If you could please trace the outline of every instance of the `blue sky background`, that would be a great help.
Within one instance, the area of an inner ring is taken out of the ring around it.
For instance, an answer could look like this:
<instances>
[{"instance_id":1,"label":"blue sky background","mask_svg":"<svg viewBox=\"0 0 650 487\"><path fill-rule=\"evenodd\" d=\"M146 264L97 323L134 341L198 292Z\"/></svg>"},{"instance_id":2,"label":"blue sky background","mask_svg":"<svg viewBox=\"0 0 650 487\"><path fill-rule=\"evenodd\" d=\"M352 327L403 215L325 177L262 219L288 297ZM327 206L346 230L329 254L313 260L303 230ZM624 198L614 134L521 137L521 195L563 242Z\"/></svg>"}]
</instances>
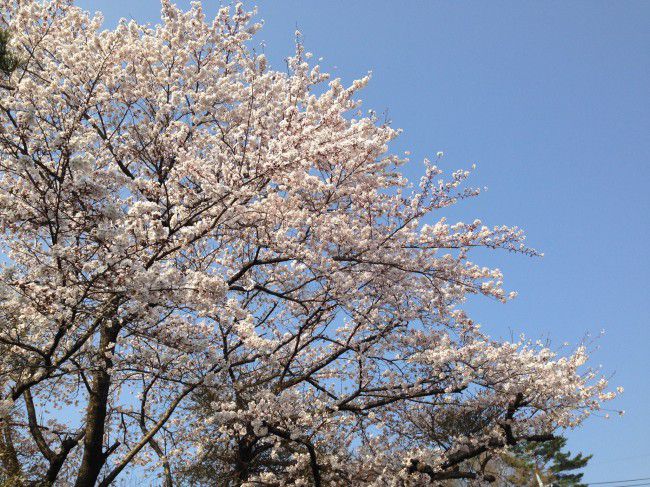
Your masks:
<instances>
[{"instance_id":1,"label":"blue sky background","mask_svg":"<svg viewBox=\"0 0 650 487\"><path fill-rule=\"evenodd\" d=\"M283 57L292 53L295 27L302 31L306 49L323 58L323 69L348 82L372 69L374 78L362 96L365 108L387 111L395 126L405 130L393 150L412 150L411 162L405 171L414 176L421 173L420 159L445 151L441 166L448 170L478 164L472 183L490 188L483 195L444 215L469 220L479 216L485 223L517 225L526 229L530 245L546 253L544 258L534 259L502 253L478 261L498 266L506 273L506 287L519 291L519 298L506 305L480 300L469 304L473 316L495 336L508 337L511 332L575 344L588 334L595 336L605 329L591 363L614 375L612 384L625 386L626 393L609 406L627 411L624 417L592 418L579 430L568 433L570 448L594 454L584 479L591 482L650 477L650 353L650 292L648 287L650 228L650 2L646 1L491 1L336 1L262 0L256 3L265 25L258 37L273 67L283 69ZM155 23L160 6L156 0L81 0L78 5L105 13L107 26L113 26L121 16ZM207 10L216 10L219 2L203 1Z\"/></svg>"}]
</instances>

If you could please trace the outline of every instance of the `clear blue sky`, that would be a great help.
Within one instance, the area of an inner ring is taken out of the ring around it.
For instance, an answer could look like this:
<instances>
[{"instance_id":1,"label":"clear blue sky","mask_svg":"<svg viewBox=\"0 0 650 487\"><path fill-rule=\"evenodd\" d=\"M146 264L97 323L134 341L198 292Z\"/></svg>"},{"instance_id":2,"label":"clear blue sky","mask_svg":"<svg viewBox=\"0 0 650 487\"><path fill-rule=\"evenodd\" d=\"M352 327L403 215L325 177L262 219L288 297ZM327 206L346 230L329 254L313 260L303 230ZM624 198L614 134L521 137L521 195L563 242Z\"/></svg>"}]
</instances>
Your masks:
<instances>
[{"instance_id":1,"label":"clear blue sky","mask_svg":"<svg viewBox=\"0 0 650 487\"><path fill-rule=\"evenodd\" d=\"M627 392L610 406L627 411L625 417L607 420L593 417L582 429L568 433L571 448L595 454L584 479L591 482L650 477L650 325L649 257L650 221L650 1L495 2L465 1L328 1L271 0L256 2L265 25L259 37L273 66L283 68L282 58L292 52L295 27L302 31L307 49L323 59L324 69L348 82L372 69L374 78L363 94L365 107L388 112L395 125L406 130L394 149L413 151L408 173L419 174L421 158L444 150L443 168L450 169L479 165L472 182L490 189L479 198L446 215L467 219L479 217L487 223L519 225L526 229L530 244L546 253L541 260L503 254L487 258L505 271L507 287L520 291L519 299L506 305L483 301L470 304L473 316L496 336L508 336L512 331L574 344L588 333L607 332L598 342L593 364L614 375L613 384L624 386ZM110 27L121 17L153 22L158 18L159 5L156 0L82 0L78 5L103 12ZM204 6L216 9L218 2L206 0Z\"/></svg>"}]
</instances>

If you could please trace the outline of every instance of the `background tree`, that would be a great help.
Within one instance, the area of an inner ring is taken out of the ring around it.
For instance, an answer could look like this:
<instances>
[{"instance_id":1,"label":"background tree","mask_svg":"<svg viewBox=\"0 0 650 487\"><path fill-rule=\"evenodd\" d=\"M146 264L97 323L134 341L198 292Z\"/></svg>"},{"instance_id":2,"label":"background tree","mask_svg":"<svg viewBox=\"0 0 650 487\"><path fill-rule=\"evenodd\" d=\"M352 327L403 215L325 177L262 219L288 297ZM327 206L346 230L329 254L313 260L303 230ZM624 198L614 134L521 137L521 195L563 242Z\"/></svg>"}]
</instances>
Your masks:
<instances>
[{"instance_id":1,"label":"background tree","mask_svg":"<svg viewBox=\"0 0 650 487\"><path fill-rule=\"evenodd\" d=\"M420 184L414 187L400 174L404 160L388 151L398 131L359 110L358 93L370 79L362 78L346 86L322 73L299 44L286 72L269 69L265 58L248 49L258 26L241 6L223 8L209 21L198 2L186 13L163 0L161 24L151 27L123 21L112 31L67 0L0 0L1 17L21 60L0 89L0 246L4 255L0 280L0 407L5 473L23 484L108 486L129 467L160 474L167 486L178 483L178 474L208 454L220 460L225 485L419 485L451 479L491 480L482 467L469 461L524 441L548 442L558 428L575 426L614 394L605 392L608 383L582 367L587 359L583 346L564 357L536 342L492 340L461 309L473 293L506 302L501 273L468 260L476 247L534 255L518 228L484 226L480 220L448 224L441 211L479 192L463 185L470 172L458 170L445 179L435 164L425 160ZM441 429L440 418L475 418L471 436Z\"/></svg>"},{"instance_id":2,"label":"background tree","mask_svg":"<svg viewBox=\"0 0 650 487\"><path fill-rule=\"evenodd\" d=\"M18 66L18 59L16 55L10 50L9 43L9 33L5 30L0 29L0 72L6 76L10 75Z\"/></svg>"},{"instance_id":3,"label":"background tree","mask_svg":"<svg viewBox=\"0 0 650 487\"><path fill-rule=\"evenodd\" d=\"M576 471L584 468L591 459L591 455L584 456L580 453L573 455L564 449L567 441L565 437L559 436L548 442L523 444L515 446L510 454L501 455L501 459L511 472L504 477L510 485L523 486L534 486L538 485L536 478L538 474L544 485L562 487L587 487L581 481L584 473Z\"/></svg>"}]
</instances>

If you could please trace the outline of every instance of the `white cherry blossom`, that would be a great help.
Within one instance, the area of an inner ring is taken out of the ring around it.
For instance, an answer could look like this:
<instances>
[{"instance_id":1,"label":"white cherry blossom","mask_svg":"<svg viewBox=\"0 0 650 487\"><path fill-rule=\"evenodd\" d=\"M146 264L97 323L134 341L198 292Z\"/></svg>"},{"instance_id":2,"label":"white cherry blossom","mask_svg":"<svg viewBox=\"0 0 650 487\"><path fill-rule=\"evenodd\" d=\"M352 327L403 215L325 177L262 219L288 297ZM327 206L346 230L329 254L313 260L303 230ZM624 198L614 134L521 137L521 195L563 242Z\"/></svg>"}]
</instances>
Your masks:
<instances>
[{"instance_id":1,"label":"white cherry blossom","mask_svg":"<svg viewBox=\"0 0 650 487\"><path fill-rule=\"evenodd\" d=\"M66 0L0 0L2 24L21 63L0 85L0 244L4 256L0 278L0 422L5 472L26 485L110 486L128 468L157 471L169 487L186 468L218 452L224 485L419 485L450 478L489 480L472 461L522 441L545 441L559 428L576 426L608 399L607 382L583 366L588 357L582 347L566 357L524 338L504 343L490 338L461 309L473 293L505 302L515 295L504 290L502 272L468 260L476 247L534 255L519 228L446 221L443 209L479 192L464 185L470 171L458 170L446 178L435 164L425 161L422 180L412 185L400 171L405 161L389 150L399 132L371 114L360 114L359 92L371 80L368 75L347 85L311 64L300 43L286 70L275 70L250 47L259 25L241 5L221 8L214 19L207 18L199 1L186 12L163 0L160 24L151 26L123 20L114 30Z\"/></svg>"}]
</instances>

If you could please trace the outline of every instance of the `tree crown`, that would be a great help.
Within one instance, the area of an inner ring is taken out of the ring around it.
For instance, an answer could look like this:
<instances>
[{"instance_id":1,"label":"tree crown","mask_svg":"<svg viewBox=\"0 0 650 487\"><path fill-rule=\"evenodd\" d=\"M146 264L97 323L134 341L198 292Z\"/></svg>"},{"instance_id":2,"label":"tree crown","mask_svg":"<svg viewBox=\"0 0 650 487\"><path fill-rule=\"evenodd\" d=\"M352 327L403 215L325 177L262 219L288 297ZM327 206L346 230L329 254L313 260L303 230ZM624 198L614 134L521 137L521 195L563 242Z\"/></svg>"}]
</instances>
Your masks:
<instances>
[{"instance_id":1,"label":"tree crown","mask_svg":"<svg viewBox=\"0 0 650 487\"><path fill-rule=\"evenodd\" d=\"M125 20L112 30L101 30L102 20L63 0L1 0L2 18L22 60L0 91L0 245L6 257L0 277L0 357L5 473L29 480L78 485L110 485L124 470L140 464L160 473L171 486L177 473L210 452L219 458L225 485L410 485L450 478L483 478L483 469L462 470L467 460L525 441L548 441L557 428L575 426L610 397L605 380L582 368L587 358L584 346L565 356L524 338L510 341L491 340L461 309L465 299L475 293L506 302L501 271L473 263L468 257L476 247L535 255L518 228L485 226L480 220L450 224L440 214L445 208L479 192L463 185L470 172L461 170L444 179L435 162L424 161L424 174L415 189L400 172L405 161L388 150L398 131L359 110L358 94L370 77L345 85L308 63L309 54L299 44L286 72L272 70L248 45L259 26L243 7L223 8L210 20L197 2L186 12L163 0L160 24L152 27ZM440 418L471 418L473 427L468 435L442 429Z\"/></svg>"}]
</instances>

